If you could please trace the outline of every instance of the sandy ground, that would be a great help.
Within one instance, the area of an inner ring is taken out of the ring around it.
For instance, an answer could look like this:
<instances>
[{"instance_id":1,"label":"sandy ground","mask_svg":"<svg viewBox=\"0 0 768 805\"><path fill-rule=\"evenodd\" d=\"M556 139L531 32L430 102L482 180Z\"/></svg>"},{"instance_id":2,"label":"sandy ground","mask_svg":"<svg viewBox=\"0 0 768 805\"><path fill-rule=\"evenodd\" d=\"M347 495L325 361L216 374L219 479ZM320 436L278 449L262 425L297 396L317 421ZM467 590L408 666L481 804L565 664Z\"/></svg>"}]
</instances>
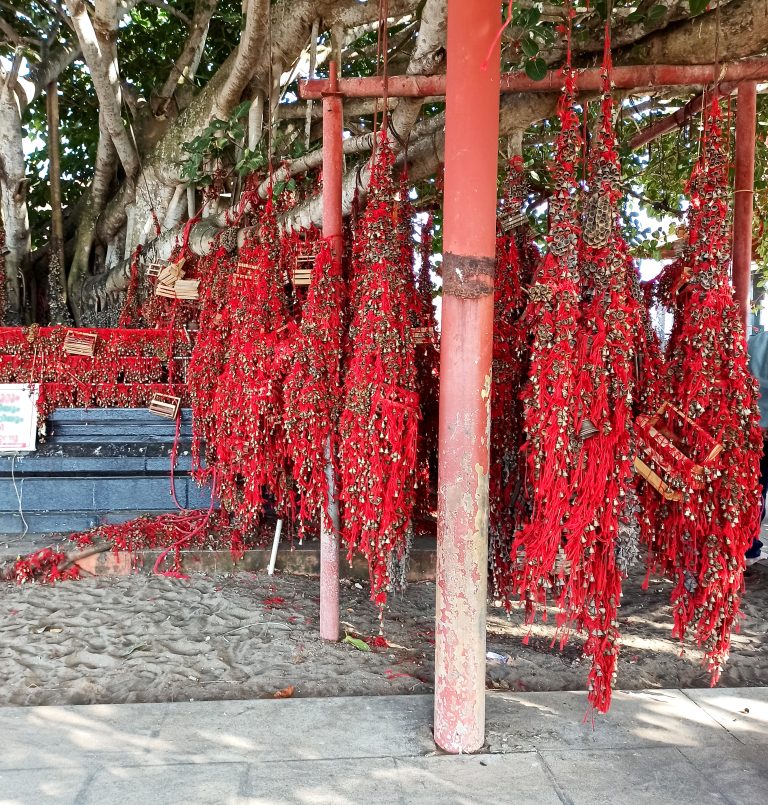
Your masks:
<instances>
[{"instance_id":1,"label":"sandy ground","mask_svg":"<svg viewBox=\"0 0 768 805\"><path fill-rule=\"evenodd\" d=\"M195 575L188 581L146 576L89 579L51 586L0 584L0 703L21 705L132 702L271 697L288 687L294 696L372 695L431 691L433 678L434 624L434 584L412 584L402 596L392 597L383 630L390 645L363 652L350 643L326 644L318 639L318 580L304 577L241 573L229 576ZM669 583L655 578L646 592L641 589L642 575L626 581L621 614L623 646L618 675L619 688L702 687L709 685L695 648L684 651L670 637ZM562 652L548 648L553 635L550 627L535 626L528 647L520 642L526 631L519 611L508 618L501 610L489 608L488 650L509 658L507 662L488 661L487 686L505 689L541 691L583 689L588 668L575 637ZM724 686L768 685L768 566L762 563L748 570L742 632L734 637L732 656L721 681ZM378 634L378 615L362 587L346 581L342 589L342 616L347 632L369 639Z\"/></svg>"}]
</instances>

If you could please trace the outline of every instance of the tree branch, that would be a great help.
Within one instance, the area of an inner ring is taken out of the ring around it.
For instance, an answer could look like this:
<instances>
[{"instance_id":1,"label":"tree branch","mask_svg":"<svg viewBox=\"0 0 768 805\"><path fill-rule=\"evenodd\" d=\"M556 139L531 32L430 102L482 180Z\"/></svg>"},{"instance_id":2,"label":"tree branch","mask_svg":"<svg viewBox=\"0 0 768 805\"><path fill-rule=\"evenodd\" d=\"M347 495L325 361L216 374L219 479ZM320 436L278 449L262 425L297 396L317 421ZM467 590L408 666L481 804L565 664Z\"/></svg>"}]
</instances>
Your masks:
<instances>
[{"instance_id":1,"label":"tree branch","mask_svg":"<svg viewBox=\"0 0 768 805\"><path fill-rule=\"evenodd\" d=\"M76 323L80 323L83 310L83 303L79 293L84 278L88 275L97 221L106 204L117 164L117 153L112 140L100 116L100 131L93 179L86 195L86 200L80 215L75 244L75 248L68 277L68 288L70 300Z\"/></svg>"},{"instance_id":2,"label":"tree branch","mask_svg":"<svg viewBox=\"0 0 768 805\"><path fill-rule=\"evenodd\" d=\"M174 7L171 3L166 0L142 0L148 4L162 10L171 15L181 20L187 27L191 27L193 25L194 15L192 20L185 14Z\"/></svg>"},{"instance_id":3,"label":"tree branch","mask_svg":"<svg viewBox=\"0 0 768 805\"><path fill-rule=\"evenodd\" d=\"M31 74L31 91L27 92L28 98L27 102L31 103L39 97L50 83L57 80L60 74L82 54L78 41L58 48L45 60L39 64Z\"/></svg>"},{"instance_id":4,"label":"tree branch","mask_svg":"<svg viewBox=\"0 0 768 805\"><path fill-rule=\"evenodd\" d=\"M361 3L357 0L343 0L343 2L325 3L330 7L323 16L327 27L329 28L337 25L347 29L367 24L378 19L378 10L376 2ZM418 3L413 0L389 0L388 7L388 14L390 19L404 16L413 12Z\"/></svg>"},{"instance_id":5,"label":"tree branch","mask_svg":"<svg viewBox=\"0 0 768 805\"><path fill-rule=\"evenodd\" d=\"M109 40L114 34L117 22L115 0L103 0L97 3L97 7L107 20L101 24L110 29L97 33L89 15L84 0L66 0L66 4L72 19L85 60L91 74L92 81L99 100L101 118L114 144L128 179L133 180L139 171L138 158L133 144L123 124L122 117L119 76L117 72L116 58L111 58Z\"/></svg>"},{"instance_id":6,"label":"tree branch","mask_svg":"<svg viewBox=\"0 0 768 805\"><path fill-rule=\"evenodd\" d=\"M707 64L716 59L732 61L763 52L768 42L768 8L763 0L732 0L726 4L721 2L719 16L716 9L694 18L681 21L647 37L626 53L623 63Z\"/></svg>"},{"instance_id":7,"label":"tree branch","mask_svg":"<svg viewBox=\"0 0 768 805\"><path fill-rule=\"evenodd\" d=\"M58 80L59 76L68 66L82 55L79 41L75 40L56 49L31 72L29 81L25 87L27 105L37 99L51 82ZM118 0L119 21L128 16L139 0ZM69 28L74 28L71 18L64 13L56 3L45 3L49 8L57 10L57 15L61 15Z\"/></svg>"},{"instance_id":8,"label":"tree branch","mask_svg":"<svg viewBox=\"0 0 768 805\"><path fill-rule=\"evenodd\" d=\"M255 68L265 52L269 55L267 30L270 23L270 0L247 0L245 26L240 38L234 62L227 78L216 97L213 112L216 117L226 119L237 104L253 75Z\"/></svg>"},{"instance_id":9,"label":"tree branch","mask_svg":"<svg viewBox=\"0 0 768 805\"><path fill-rule=\"evenodd\" d=\"M196 0L189 36L182 51L176 60L162 88L158 94L155 110L157 116L164 115L168 104L173 96L175 90L186 74L190 69L201 50L206 38L210 20L218 4L218 0Z\"/></svg>"},{"instance_id":10,"label":"tree branch","mask_svg":"<svg viewBox=\"0 0 768 805\"><path fill-rule=\"evenodd\" d=\"M6 41L13 45L22 45L24 41L12 25L6 21L3 17L0 17L0 30L5 35Z\"/></svg>"}]
</instances>

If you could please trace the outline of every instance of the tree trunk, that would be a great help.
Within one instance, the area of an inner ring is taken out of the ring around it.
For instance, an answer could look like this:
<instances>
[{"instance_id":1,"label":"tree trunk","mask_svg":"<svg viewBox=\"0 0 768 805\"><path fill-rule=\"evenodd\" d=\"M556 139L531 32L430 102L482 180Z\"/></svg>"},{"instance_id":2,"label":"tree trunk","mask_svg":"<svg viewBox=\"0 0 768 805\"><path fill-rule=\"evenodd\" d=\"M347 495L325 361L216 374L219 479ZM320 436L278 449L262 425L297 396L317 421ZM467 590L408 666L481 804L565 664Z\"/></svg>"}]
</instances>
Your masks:
<instances>
[{"instance_id":1,"label":"tree trunk","mask_svg":"<svg viewBox=\"0 0 768 805\"><path fill-rule=\"evenodd\" d=\"M4 82L0 88L0 205L5 231L7 253L5 257L6 308L6 325L21 324L23 319L23 302L19 277L26 268L31 245L27 205L27 184L22 138L22 131L17 96L10 82Z\"/></svg>"},{"instance_id":2,"label":"tree trunk","mask_svg":"<svg viewBox=\"0 0 768 805\"><path fill-rule=\"evenodd\" d=\"M51 207L51 228L47 290L49 317L51 324L70 324L72 319L67 306L66 281L64 275L64 230L61 197L60 172L59 109L58 85L53 81L47 88L46 98L48 129L49 176Z\"/></svg>"}]
</instances>

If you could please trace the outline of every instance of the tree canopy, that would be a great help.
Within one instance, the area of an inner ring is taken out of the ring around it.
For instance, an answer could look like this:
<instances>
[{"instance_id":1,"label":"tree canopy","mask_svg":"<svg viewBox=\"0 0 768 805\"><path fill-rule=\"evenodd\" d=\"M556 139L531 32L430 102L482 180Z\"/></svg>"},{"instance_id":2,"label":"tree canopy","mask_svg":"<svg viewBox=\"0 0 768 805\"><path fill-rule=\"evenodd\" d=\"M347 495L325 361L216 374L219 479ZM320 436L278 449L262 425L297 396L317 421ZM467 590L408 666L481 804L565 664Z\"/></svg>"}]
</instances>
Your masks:
<instances>
[{"instance_id":1,"label":"tree canopy","mask_svg":"<svg viewBox=\"0 0 768 805\"><path fill-rule=\"evenodd\" d=\"M45 314L38 307L52 270L61 272L56 282L69 290L69 306L77 319L111 304L100 278L119 271L136 244L156 237L154 223L173 233L207 196L211 216L238 196L252 173L262 177L258 192L270 192L264 177L271 165L273 193L292 192L299 198L285 225L302 226L321 220L316 182L304 178L320 169L321 107L298 99L297 80L310 74L326 76L330 59L338 61L343 76L370 76L382 72L385 52L388 74L431 74L445 71L447 0L177 0L18 0L0 3L0 186L6 243L7 323L20 323ZM609 17L615 64L687 64L723 62L767 53L768 7L759 0L601 0L573 9L573 56L576 66L595 66L603 50L605 18ZM626 197L626 233L638 256L658 256L673 234L684 203L683 183L697 154L698 118L637 149L630 148L631 137L702 91L692 86L623 94L619 122ZM390 99L389 135L422 206L439 213L439 181L444 139L444 102L439 99ZM502 96L500 160L522 148L531 189L528 208L541 219L548 192L556 94L537 93ZM502 40L502 70L521 69L534 79L564 63L567 7L562 1L516 0ZM375 120L382 102L350 100L345 103L346 155L344 203L348 211L356 188L365 191ZM761 95L758 108L757 221L768 206L765 177L768 109ZM51 202L52 139L60 146L61 244L56 237L57 202ZM768 248L759 225L757 252L765 263ZM57 135L48 133L56 105L60 119ZM499 27L508 8L499 2ZM63 266L50 258L58 249Z\"/></svg>"}]
</instances>

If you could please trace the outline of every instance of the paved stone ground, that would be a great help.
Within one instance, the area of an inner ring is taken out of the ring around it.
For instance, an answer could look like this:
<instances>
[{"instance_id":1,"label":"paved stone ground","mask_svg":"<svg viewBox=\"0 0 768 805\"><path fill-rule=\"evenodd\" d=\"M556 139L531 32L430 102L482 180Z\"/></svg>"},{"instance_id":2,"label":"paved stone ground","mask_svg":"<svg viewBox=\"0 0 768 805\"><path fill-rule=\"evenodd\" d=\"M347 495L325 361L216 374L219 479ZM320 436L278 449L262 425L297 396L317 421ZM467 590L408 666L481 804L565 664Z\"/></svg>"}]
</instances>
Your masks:
<instances>
[{"instance_id":1,"label":"paved stone ground","mask_svg":"<svg viewBox=\"0 0 768 805\"><path fill-rule=\"evenodd\" d=\"M768 802L768 688L675 690L617 693L610 715L587 721L584 693L489 693L487 700L487 746L481 754L451 758L436 751L431 736L432 697L426 695L343 698L10 708L0 709L0 801L3 805L57 803L96 805L230 803L234 805L373 805L384 804L487 805L532 803L603 805L684 803L746 805Z\"/></svg>"}]
</instances>

